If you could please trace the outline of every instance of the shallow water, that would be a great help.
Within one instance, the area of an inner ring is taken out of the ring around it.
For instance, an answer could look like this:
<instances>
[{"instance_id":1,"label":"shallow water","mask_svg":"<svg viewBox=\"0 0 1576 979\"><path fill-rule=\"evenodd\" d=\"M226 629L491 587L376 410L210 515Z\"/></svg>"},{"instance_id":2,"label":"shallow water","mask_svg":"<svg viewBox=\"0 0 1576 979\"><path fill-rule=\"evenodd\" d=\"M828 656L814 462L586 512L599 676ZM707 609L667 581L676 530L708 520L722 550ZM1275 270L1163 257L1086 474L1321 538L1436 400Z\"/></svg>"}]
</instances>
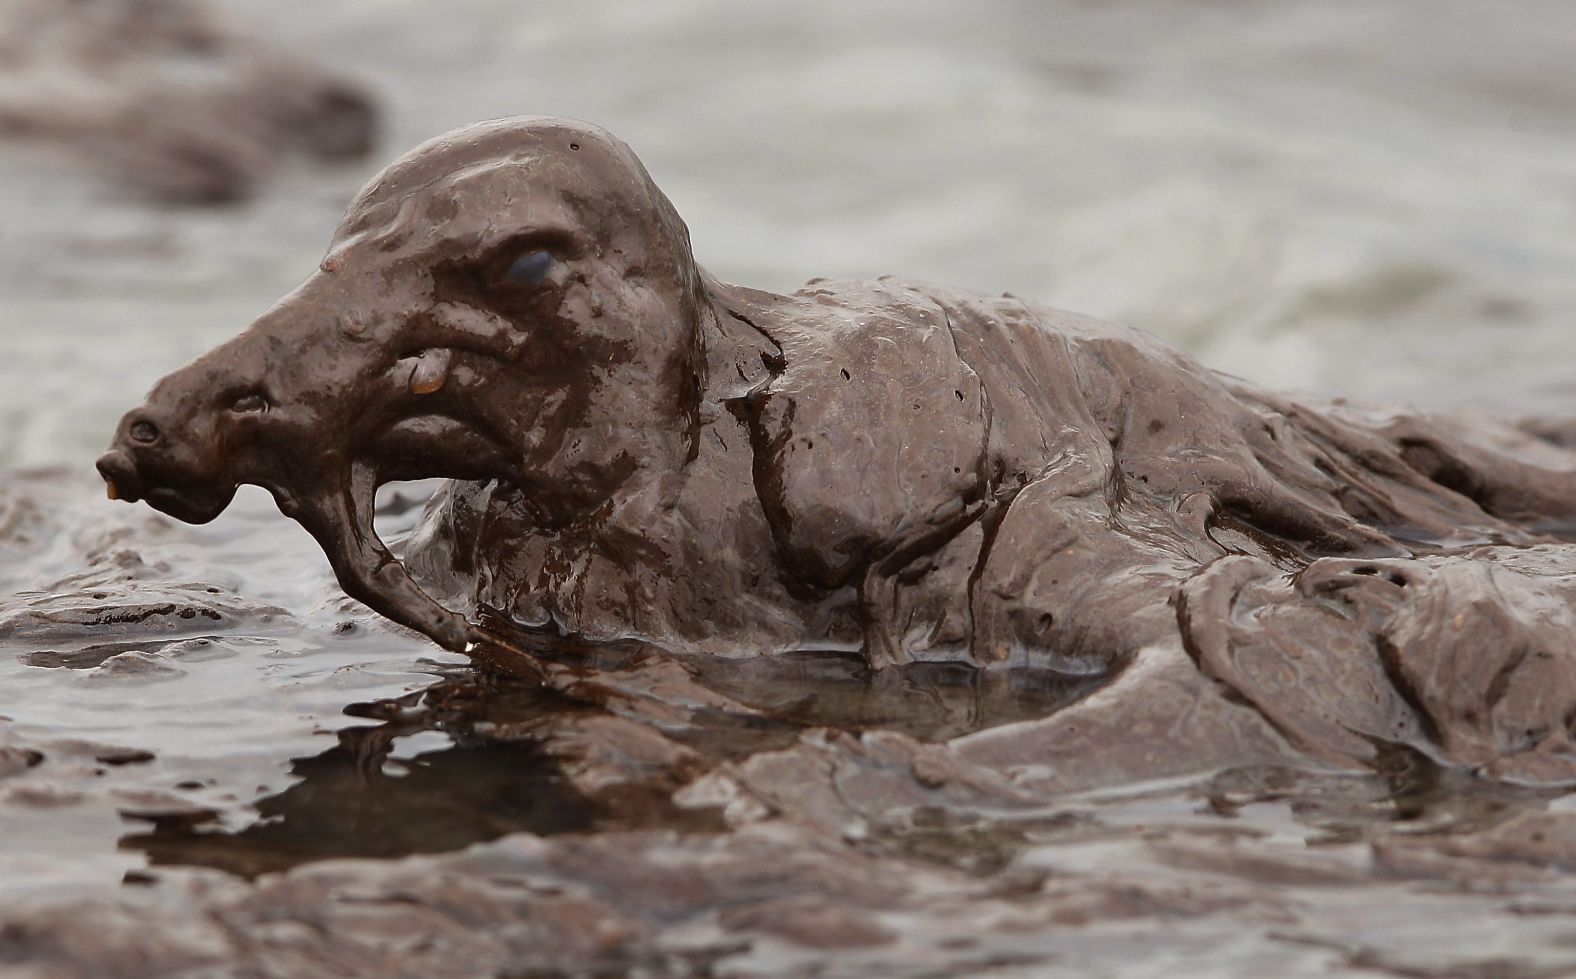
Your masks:
<instances>
[{"instance_id":1,"label":"shallow water","mask_svg":"<svg viewBox=\"0 0 1576 979\"><path fill-rule=\"evenodd\" d=\"M0 591L0 969L23 975L622 975L1329 975L1557 975L1576 968L1576 820L1570 798L1475 780L1399 756L1380 774L1253 769L1067 797L914 769L907 747L1046 712L1079 692L1066 678L920 668L871 676L836 652L761 663L677 661L638 646L562 653L554 690L473 673L460 659L384 626L339 595L314 544L257 492L202 529L105 501L90 464L122 411L161 373L235 332L313 267L345 202L375 166L290 170L238 210L161 210L13 150L0 167ZM380 87L391 113L383 158L455 124L512 112L555 112L599 121L632 143L691 226L699 261L725 279L785 289L812 275L892 272L1034 297L1166 334L1218 367L1281 387L1516 412L1570 412L1576 302L1576 64L1567 57L1576 11L1561 0L1384 2L732 5L706 0L529 7L497 0L426 3L275 3L271 30ZM379 525L396 533L416 512L392 506Z\"/></svg>"}]
</instances>

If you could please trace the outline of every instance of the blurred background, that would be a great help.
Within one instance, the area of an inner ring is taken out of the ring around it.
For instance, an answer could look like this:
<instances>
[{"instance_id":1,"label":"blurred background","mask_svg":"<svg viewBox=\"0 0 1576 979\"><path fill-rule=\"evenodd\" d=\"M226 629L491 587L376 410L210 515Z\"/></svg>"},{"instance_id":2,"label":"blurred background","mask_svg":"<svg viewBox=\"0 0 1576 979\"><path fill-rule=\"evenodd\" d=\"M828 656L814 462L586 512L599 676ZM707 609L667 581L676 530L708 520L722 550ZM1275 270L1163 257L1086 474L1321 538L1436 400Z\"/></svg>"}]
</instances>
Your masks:
<instances>
[{"instance_id":1,"label":"blurred background","mask_svg":"<svg viewBox=\"0 0 1576 979\"><path fill-rule=\"evenodd\" d=\"M786 291L812 276L899 274L1031 298L1144 327L1187 347L1212 366L1283 388L1527 413L1575 410L1576 296L1576 5L1566 0L1014 0L750 3L692 0L537 3L520 0L182 0L7 0L0 79L0 467L87 463L155 378L238 330L312 270L345 203L377 169L422 140L467 122L514 113L562 114L603 124L632 145L689 223L700 262L725 279Z\"/></svg>"}]
</instances>

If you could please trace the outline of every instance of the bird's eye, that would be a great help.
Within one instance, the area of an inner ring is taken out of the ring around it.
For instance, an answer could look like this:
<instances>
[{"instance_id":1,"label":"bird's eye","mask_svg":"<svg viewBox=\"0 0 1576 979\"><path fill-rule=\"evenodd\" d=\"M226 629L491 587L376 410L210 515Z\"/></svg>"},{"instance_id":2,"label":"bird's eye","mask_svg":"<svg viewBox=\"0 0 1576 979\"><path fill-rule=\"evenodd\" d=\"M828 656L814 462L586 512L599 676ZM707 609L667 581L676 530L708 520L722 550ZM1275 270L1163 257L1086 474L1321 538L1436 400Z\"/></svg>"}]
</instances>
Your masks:
<instances>
[{"instance_id":1,"label":"bird's eye","mask_svg":"<svg viewBox=\"0 0 1576 979\"><path fill-rule=\"evenodd\" d=\"M546 281L554 263L554 257L550 252L543 250L536 250L521 255L508 266L502 277L505 283L518 286L534 286Z\"/></svg>"},{"instance_id":2,"label":"bird's eye","mask_svg":"<svg viewBox=\"0 0 1576 979\"><path fill-rule=\"evenodd\" d=\"M232 403L230 410L237 413L249 413L262 412L268 410L268 402L261 394L251 393L240 396Z\"/></svg>"}]
</instances>

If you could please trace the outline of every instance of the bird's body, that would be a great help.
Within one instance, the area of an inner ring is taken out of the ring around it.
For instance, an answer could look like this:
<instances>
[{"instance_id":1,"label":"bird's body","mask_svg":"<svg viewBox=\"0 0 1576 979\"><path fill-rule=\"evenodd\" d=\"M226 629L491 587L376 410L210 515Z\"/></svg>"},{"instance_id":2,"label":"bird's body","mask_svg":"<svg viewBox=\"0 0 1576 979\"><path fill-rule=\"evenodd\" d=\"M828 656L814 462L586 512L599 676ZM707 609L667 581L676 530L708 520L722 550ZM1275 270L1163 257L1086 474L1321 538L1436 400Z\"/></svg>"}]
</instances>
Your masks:
<instances>
[{"instance_id":1,"label":"bird's body","mask_svg":"<svg viewBox=\"0 0 1576 979\"><path fill-rule=\"evenodd\" d=\"M627 147L594 126L530 117L484 123L423 145L372 182L349 211L320 270L236 340L165 380L127 421L101 468L116 489L187 519L212 519L241 481L262 484L321 542L348 594L455 650L489 639L473 622L483 610L589 641L637 637L682 654L751 656L804 647L862 648L875 668L922 659L1038 668L1113 680L1067 713L1066 737L1182 739L1220 759L1257 758L1285 743L1329 757L1368 760L1383 737L1448 754L1483 713L1428 696L1430 667L1465 652L1412 620L1453 615L1451 595L1496 596L1523 645L1548 652L1504 669L1556 671L1526 688L1542 698L1484 708L1541 717L1564 703L1546 690L1576 691L1576 618L1526 619L1518 602L1554 602L1540 567L1576 558L1540 535L1540 526L1576 518L1576 462L1558 446L1506 427L1467 428L1403 412L1378 414L1282 397L1217 374L1141 332L1021 301L896 280L815 282L787 297L720 283L694 263L685 226ZM400 563L372 532L371 495L380 482L431 476L456 480L430 506ZM1544 555L1478 586L1470 548L1489 545ZM1564 751L1563 726L1514 750ZM1154 773L1156 753L1133 750L1132 774ZM1480 764L1505 752L1478 742L1466 754ZM1347 701L1355 719L1328 720Z\"/></svg>"}]
</instances>

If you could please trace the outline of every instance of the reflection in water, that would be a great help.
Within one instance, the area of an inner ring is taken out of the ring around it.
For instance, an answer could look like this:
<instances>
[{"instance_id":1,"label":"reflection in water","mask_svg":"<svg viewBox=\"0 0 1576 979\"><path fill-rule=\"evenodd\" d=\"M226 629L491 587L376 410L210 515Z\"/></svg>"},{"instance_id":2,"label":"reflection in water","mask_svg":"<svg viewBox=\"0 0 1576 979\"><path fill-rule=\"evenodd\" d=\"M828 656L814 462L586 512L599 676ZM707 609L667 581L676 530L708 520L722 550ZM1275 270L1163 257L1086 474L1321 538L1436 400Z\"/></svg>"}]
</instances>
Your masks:
<instances>
[{"instance_id":1,"label":"reflection in water","mask_svg":"<svg viewBox=\"0 0 1576 979\"><path fill-rule=\"evenodd\" d=\"M560 776L555 765L530 743L457 745L404 758L389 757L393 740L421 729L396 721L375 727L356 727L340 732L339 744L317 756L295 761L291 772L299 781L255 804L260 818L236 833L212 827L211 820L147 818L153 829L124 835L121 846L147 852L150 863L203 865L250 877L316 860L344 857L392 857L453 850L518 831L543 835L589 829L595 819L589 806Z\"/></svg>"},{"instance_id":2,"label":"reflection in water","mask_svg":"<svg viewBox=\"0 0 1576 979\"><path fill-rule=\"evenodd\" d=\"M845 730L892 729L926 741L942 741L986 728L1048 715L1092 691L1108 679L1103 675L1073 675L1041 670L982 670L960 663L916 663L877 672L870 669L861 654L816 652L693 663L696 681L784 724L833 727Z\"/></svg>"},{"instance_id":3,"label":"reflection in water","mask_svg":"<svg viewBox=\"0 0 1576 979\"><path fill-rule=\"evenodd\" d=\"M576 700L542 685L462 671L405 698L348 706L345 713L384 722L341 730L334 748L293 763L294 785L254 804L259 818L238 831L222 828L216 812L140 813L130 818L152 826L123 836L121 846L146 852L151 863L202 865L249 877L317 860L345 857L391 857L456 850L519 831L542 835L613 828L656 827L694 831L720 828L713 812L680 809L670 800L674 773L657 766L617 791L587 798L564 776L562 743L594 740L574 721L622 713L631 689L662 697L652 679L676 661L645 646L572 651L574 673L596 682L576 687ZM1090 690L1098 678L978 670L949 664L920 664L873 674L851 653L802 653L758 660L685 662L682 668L700 688L723 696L707 703L690 702L684 722L665 724L663 733L698 753L703 768L788 746L804 730L821 726L853 732L882 727L932 741L1049 712ZM395 742L425 731L440 732L452 739L450 746L397 758ZM621 755L628 749L612 740L601 751Z\"/></svg>"},{"instance_id":4,"label":"reflection in water","mask_svg":"<svg viewBox=\"0 0 1576 979\"><path fill-rule=\"evenodd\" d=\"M259 801L251 825L227 830L214 810L139 811L121 846L144 853L151 864L201 866L251 878L334 857L388 858L455 850L514 834L560 837L547 844L506 840L438 863L346 867L326 877L268 878L240 897L239 921L310 916L337 957L359 924L377 932L362 945L382 969L389 931L410 920L450 928L449 908L463 901L494 908L522 954L565 957L505 971L464 961L413 964L411 974L581 975L607 955L607 974L694 975L694 970L663 971L664 938L700 921L708 956L754 954L764 977L812 974L798 959L773 959L787 939L837 975L982 975L1013 953L1034 970L1084 944L1123 959L1170 940L1230 944L1261 918L1273 924L1255 974L1276 974L1288 956L1364 964L1373 935L1447 929L1437 907L1407 908L1442 875L1471 887L1507 853L1536 872L1561 843L1544 844L1546 810L1557 791L1514 788L1395 748L1372 774L1263 766L1086 794L1049 796L924 776L903 757L846 735L884 729L929 742L1052 711L1089 691L1100 679L922 665L872 674L853 656L817 652L739 661L681 661L639 644L543 652L549 685L457 669L411 695L348 706L344 713L376 722L343 730L333 748L295 762L291 787ZM726 832L727 790L681 799L710 772L733 776L762 821L760 832ZM924 968L837 971L864 956L907 956ZM1500 911L1480 927L1522 936L1539 922ZM1367 937L1352 938L1351 907L1362 907ZM605 941L612 921L629 940L616 948ZM1135 940L1110 943L1108 927L1130 929ZM1466 914L1482 912L1482 899L1466 898ZM158 875L131 874L128 882L156 883ZM360 894L382 903L369 915Z\"/></svg>"}]
</instances>

